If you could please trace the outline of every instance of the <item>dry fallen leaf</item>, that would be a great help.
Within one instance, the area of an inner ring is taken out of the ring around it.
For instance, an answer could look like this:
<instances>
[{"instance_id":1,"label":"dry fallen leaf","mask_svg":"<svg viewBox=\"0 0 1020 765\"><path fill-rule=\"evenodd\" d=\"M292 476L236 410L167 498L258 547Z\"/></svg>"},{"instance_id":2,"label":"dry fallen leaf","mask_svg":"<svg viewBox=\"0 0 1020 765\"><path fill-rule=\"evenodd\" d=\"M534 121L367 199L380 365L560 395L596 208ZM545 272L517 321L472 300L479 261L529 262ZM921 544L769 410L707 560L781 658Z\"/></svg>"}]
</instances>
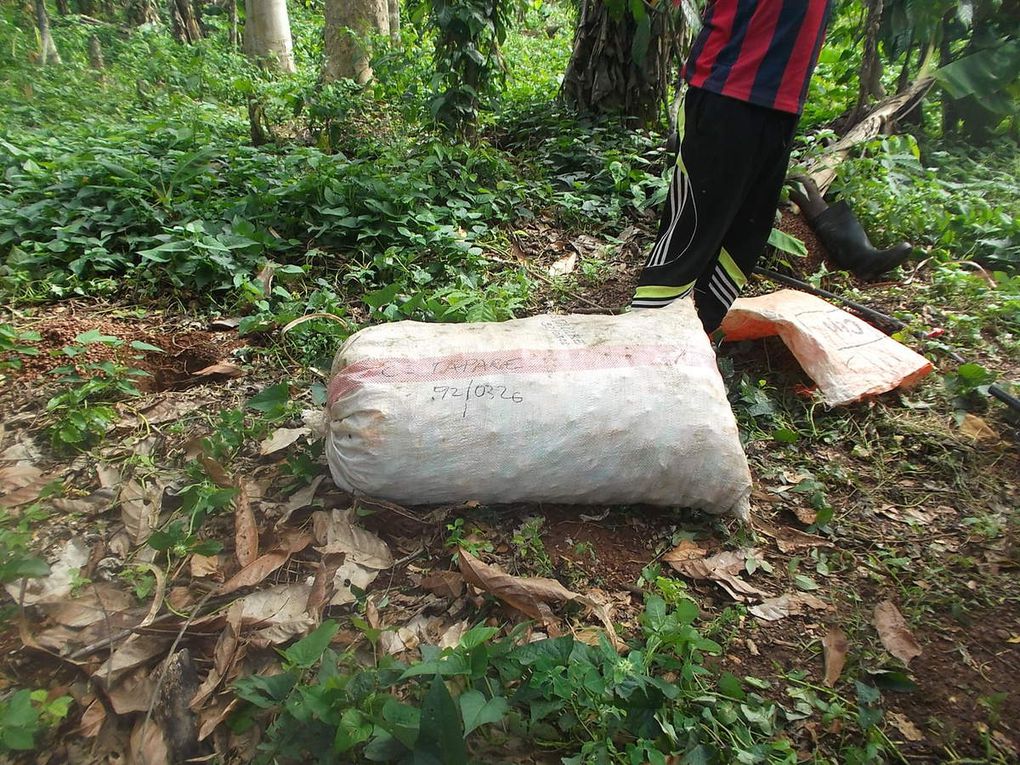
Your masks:
<instances>
[{"instance_id":1,"label":"dry fallen leaf","mask_svg":"<svg viewBox=\"0 0 1020 765\"><path fill-rule=\"evenodd\" d=\"M775 621L793 615L799 615L805 613L807 609L826 610L830 607L825 601L809 593L803 592L786 593L777 597L767 598L757 605L752 606L748 609L751 614L766 621Z\"/></svg>"},{"instance_id":2,"label":"dry fallen leaf","mask_svg":"<svg viewBox=\"0 0 1020 765\"><path fill-rule=\"evenodd\" d=\"M149 482L144 485L133 478L123 483L119 496L122 522L133 544L138 545L143 544L158 527L161 501L164 487L156 482Z\"/></svg>"},{"instance_id":3,"label":"dry fallen leaf","mask_svg":"<svg viewBox=\"0 0 1020 765\"><path fill-rule=\"evenodd\" d=\"M200 743L214 732L219 726L241 703L241 699L237 697L218 699L215 705L203 709L199 716L199 729L197 739Z\"/></svg>"},{"instance_id":4,"label":"dry fallen leaf","mask_svg":"<svg viewBox=\"0 0 1020 765\"><path fill-rule=\"evenodd\" d=\"M221 683L239 657L241 619L243 612L243 605L236 601L228 609L225 626L217 641L213 654L213 666L189 703L190 710L196 711L200 709Z\"/></svg>"},{"instance_id":5,"label":"dry fallen leaf","mask_svg":"<svg viewBox=\"0 0 1020 765\"><path fill-rule=\"evenodd\" d=\"M322 610L334 595L334 583L338 571L346 559L346 553L332 553L323 555L314 577L306 604L306 611L314 617L318 618Z\"/></svg>"},{"instance_id":6,"label":"dry fallen leaf","mask_svg":"<svg viewBox=\"0 0 1020 765\"><path fill-rule=\"evenodd\" d=\"M219 486L223 488L230 488L235 486L233 478L219 462L209 457L205 453L199 452L195 454L194 458L197 459L211 479Z\"/></svg>"},{"instance_id":7,"label":"dry fallen leaf","mask_svg":"<svg viewBox=\"0 0 1020 765\"><path fill-rule=\"evenodd\" d=\"M128 765L169 765L171 759L162 728L150 719L140 717L136 723L130 737L130 742L128 754Z\"/></svg>"},{"instance_id":8,"label":"dry fallen leaf","mask_svg":"<svg viewBox=\"0 0 1020 765\"><path fill-rule=\"evenodd\" d=\"M116 466L104 463L101 463L96 466L97 477L102 488L111 489L119 488L123 481L121 473Z\"/></svg>"},{"instance_id":9,"label":"dry fallen leaf","mask_svg":"<svg viewBox=\"0 0 1020 765\"><path fill-rule=\"evenodd\" d=\"M352 507L344 510L334 510L330 512L317 512L312 515L314 537L322 553L345 552L350 560L368 568L380 570L393 566L393 558L388 545L372 532L354 524L355 513Z\"/></svg>"},{"instance_id":10,"label":"dry fallen leaf","mask_svg":"<svg viewBox=\"0 0 1020 765\"><path fill-rule=\"evenodd\" d=\"M245 485L239 481L236 485L236 494L234 500L235 544L235 555L239 563L244 567L252 563L258 558L259 538L257 524L251 506L251 502Z\"/></svg>"},{"instance_id":11,"label":"dry fallen leaf","mask_svg":"<svg viewBox=\"0 0 1020 765\"><path fill-rule=\"evenodd\" d=\"M921 655L922 650L914 638L900 612L890 600L884 600L876 606L874 612L874 625L878 632L883 645L889 653L899 659L906 665L915 657Z\"/></svg>"},{"instance_id":12,"label":"dry fallen leaf","mask_svg":"<svg viewBox=\"0 0 1020 765\"><path fill-rule=\"evenodd\" d=\"M260 456L267 456L281 450L285 449L293 444L303 436L308 436L311 432L308 427L299 427L295 428L278 428L260 443Z\"/></svg>"},{"instance_id":13,"label":"dry fallen leaf","mask_svg":"<svg viewBox=\"0 0 1020 765\"><path fill-rule=\"evenodd\" d=\"M244 317L221 317L210 321L208 327L210 331L224 331L238 328Z\"/></svg>"},{"instance_id":14,"label":"dry fallen leaf","mask_svg":"<svg viewBox=\"0 0 1020 765\"><path fill-rule=\"evenodd\" d=\"M277 546L244 566L225 582L220 591L221 595L229 594L241 588L253 586L260 583L270 574L284 565L291 556L307 547L312 541L312 536L302 531L290 530L289 534L285 535Z\"/></svg>"},{"instance_id":15,"label":"dry fallen leaf","mask_svg":"<svg viewBox=\"0 0 1020 765\"><path fill-rule=\"evenodd\" d=\"M707 551L699 546L694 542L690 540L683 540L674 548L662 556L662 561L669 564L702 559L706 556Z\"/></svg>"},{"instance_id":16,"label":"dry fallen leaf","mask_svg":"<svg viewBox=\"0 0 1020 765\"><path fill-rule=\"evenodd\" d=\"M244 375L243 369L231 362L221 361L205 367L193 373L194 377L210 377L221 376L231 378L236 378Z\"/></svg>"},{"instance_id":17,"label":"dry fallen leaf","mask_svg":"<svg viewBox=\"0 0 1020 765\"><path fill-rule=\"evenodd\" d=\"M482 562L463 549L458 549L458 557L461 573L467 582L484 591L488 592L509 605L527 615L544 623L556 623L549 604L569 602L577 599L580 595L567 589L556 580L538 577L515 577Z\"/></svg>"},{"instance_id":18,"label":"dry fallen leaf","mask_svg":"<svg viewBox=\"0 0 1020 765\"><path fill-rule=\"evenodd\" d=\"M825 675L824 682L826 686L833 687L840 675L845 665L848 649L848 642L845 634L839 627L831 627L822 641L824 656Z\"/></svg>"},{"instance_id":19,"label":"dry fallen leaf","mask_svg":"<svg viewBox=\"0 0 1020 765\"><path fill-rule=\"evenodd\" d=\"M1000 438L999 434L980 417L966 412L960 425L960 431L965 435L977 441L998 441Z\"/></svg>"},{"instance_id":20,"label":"dry fallen leaf","mask_svg":"<svg viewBox=\"0 0 1020 765\"><path fill-rule=\"evenodd\" d=\"M27 462L20 462L0 469L0 507L13 508L34 501L49 479L42 470Z\"/></svg>"},{"instance_id":21,"label":"dry fallen leaf","mask_svg":"<svg viewBox=\"0 0 1020 765\"><path fill-rule=\"evenodd\" d=\"M817 511L811 508L799 506L794 506L793 511L799 521L804 524L809 526L815 524L817 520Z\"/></svg>"},{"instance_id":22,"label":"dry fallen leaf","mask_svg":"<svg viewBox=\"0 0 1020 765\"><path fill-rule=\"evenodd\" d=\"M753 526L766 535L773 538L782 553L792 553L802 549L818 547L825 547L830 548L834 546L832 542L821 537L813 535L788 527L775 527L763 521L756 521Z\"/></svg>"},{"instance_id":23,"label":"dry fallen leaf","mask_svg":"<svg viewBox=\"0 0 1020 765\"><path fill-rule=\"evenodd\" d=\"M578 602L588 606L603 624L611 643L619 650L625 646L616 634L607 604L567 589L556 580L539 577L514 577L484 563L461 548L457 552L460 569L465 581L482 590L490 593L510 606L539 621L548 628L555 626L557 622L550 607L550 603Z\"/></svg>"},{"instance_id":24,"label":"dry fallen leaf","mask_svg":"<svg viewBox=\"0 0 1020 765\"><path fill-rule=\"evenodd\" d=\"M575 270L577 261L577 253L572 253L560 258L547 268L547 272L549 276L554 277L566 275L571 273Z\"/></svg>"},{"instance_id":25,"label":"dry fallen leaf","mask_svg":"<svg viewBox=\"0 0 1020 765\"><path fill-rule=\"evenodd\" d=\"M150 699L155 688L155 684L150 667L142 666L129 672L118 681L110 686L106 693L107 698L110 702L114 712L119 715L129 714L133 712L145 712L148 708Z\"/></svg>"},{"instance_id":26,"label":"dry fallen leaf","mask_svg":"<svg viewBox=\"0 0 1020 765\"><path fill-rule=\"evenodd\" d=\"M275 271L280 265L271 260L267 260L267 262L259 272L256 277L262 289L262 294L268 299L271 294Z\"/></svg>"},{"instance_id":27,"label":"dry fallen leaf","mask_svg":"<svg viewBox=\"0 0 1020 765\"><path fill-rule=\"evenodd\" d=\"M886 505L876 510L876 512L894 520L905 523L925 526L930 525L935 518L935 513L924 510L918 507L914 507L908 506L900 507L893 505Z\"/></svg>"},{"instance_id":28,"label":"dry fallen leaf","mask_svg":"<svg viewBox=\"0 0 1020 765\"><path fill-rule=\"evenodd\" d=\"M88 515L98 515L108 509L115 499L115 493L112 489L101 488L83 498L54 498L49 500L50 507L60 512L68 514L77 513Z\"/></svg>"},{"instance_id":29,"label":"dry fallen leaf","mask_svg":"<svg viewBox=\"0 0 1020 765\"><path fill-rule=\"evenodd\" d=\"M102 702L97 699L90 703L82 715L78 731L81 736L85 738L93 738L97 736L106 720L106 709Z\"/></svg>"},{"instance_id":30,"label":"dry fallen leaf","mask_svg":"<svg viewBox=\"0 0 1020 765\"><path fill-rule=\"evenodd\" d=\"M310 584L296 583L266 588L250 593L236 602L242 603L241 622L243 626L260 628L250 639L253 645L261 647L284 642L294 637L304 635L317 625L317 618L305 611L311 589Z\"/></svg>"},{"instance_id":31,"label":"dry fallen leaf","mask_svg":"<svg viewBox=\"0 0 1020 765\"><path fill-rule=\"evenodd\" d=\"M163 655L170 642L170 638L157 637L152 635L133 634L116 647L109 657L93 674L93 680L102 684L104 688L109 689L114 687L132 670L151 661L155 657Z\"/></svg>"},{"instance_id":32,"label":"dry fallen leaf","mask_svg":"<svg viewBox=\"0 0 1020 765\"><path fill-rule=\"evenodd\" d=\"M761 550L754 548L735 551L724 551L707 558L682 561L671 561L670 565L678 572L688 577L713 581L728 593L735 600L747 602L765 599L769 594L747 583L735 575L745 569L745 563L748 558L761 559Z\"/></svg>"},{"instance_id":33,"label":"dry fallen leaf","mask_svg":"<svg viewBox=\"0 0 1020 765\"><path fill-rule=\"evenodd\" d=\"M436 571L422 579L420 586L438 597L454 599L460 596L464 590L464 580L462 575L454 571Z\"/></svg>"},{"instance_id":34,"label":"dry fallen leaf","mask_svg":"<svg viewBox=\"0 0 1020 765\"><path fill-rule=\"evenodd\" d=\"M282 516L277 520L276 525L279 526L285 523L294 512L309 506L313 503L315 495L325 476L321 475L313 479L310 484L295 492L287 501L284 505Z\"/></svg>"},{"instance_id":35,"label":"dry fallen leaf","mask_svg":"<svg viewBox=\"0 0 1020 765\"><path fill-rule=\"evenodd\" d=\"M61 600L44 608L48 618L57 624L76 629L83 629L100 621L112 619L116 615L131 609L134 604L133 596L109 582L100 581L83 588L79 596L72 600Z\"/></svg>"},{"instance_id":36,"label":"dry fallen leaf","mask_svg":"<svg viewBox=\"0 0 1020 765\"><path fill-rule=\"evenodd\" d=\"M889 722L900 732L907 741L915 742L923 740L924 736L918 727L910 720L902 714L894 712L887 712L886 717Z\"/></svg>"},{"instance_id":37,"label":"dry fallen leaf","mask_svg":"<svg viewBox=\"0 0 1020 765\"><path fill-rule=\"evenodd\" d=\"M195 553L191 556L190 565L191 574L193 578L217 577L221 574L220 559L218 555L206 556Z\"/></svg>"},{"instance_id":38,"label":"dry fallen leaf","mask_svg":"<svg viewBox=\"0 0 1020 765\"><path fill-rule=\"evenodd\" d=\"M64 599L71 593L75 579L82 566L88 561L90 550L80 538L74 537L65 544L58 559L50 565L50 574L44 577L24 580L20 579L6 584L5 589L14 600L25 605L34 605L46 603L55 603Z\"/></svg>"},{"instance_id":39,"label":"dry fallen leaf","mask_svg":"<svg viewBox=\"0 0 1020 765\"><path fill-rule=\"evenodd\" d=\"M355 514L353 508L328 512L321 511L312 514L314 536L319 545L315 549L323 555L344 554L345 558L336 571L332 582L333 594L328 603L335 607L356 601L355 589L365 590L375 579L380 571L393 566L393 558L388 546L375 534L354 524Z\"/></svg>"}]
</instances>

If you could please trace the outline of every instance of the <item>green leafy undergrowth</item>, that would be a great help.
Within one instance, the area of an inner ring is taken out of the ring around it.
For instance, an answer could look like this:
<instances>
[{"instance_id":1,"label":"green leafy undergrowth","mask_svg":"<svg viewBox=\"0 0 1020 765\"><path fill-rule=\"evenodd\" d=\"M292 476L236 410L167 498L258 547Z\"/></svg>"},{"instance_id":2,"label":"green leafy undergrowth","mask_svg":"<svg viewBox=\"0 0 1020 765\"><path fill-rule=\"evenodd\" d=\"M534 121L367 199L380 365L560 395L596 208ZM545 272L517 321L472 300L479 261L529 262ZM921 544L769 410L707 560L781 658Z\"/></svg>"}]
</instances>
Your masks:
<instances>
[{"instance_id":1,"label":"green leafy undergrowth","mask_svg":"<svg viewBox=\"0 0 1020 765\"><path fill-rule=\"evenodd\" d=\"M25 578L37 578L47 576L50 572L49 566L31 551L30 546L32 539L31 525L33 520L37 520L37 512L31 507L17 516L11 515L6 510L0 511L0 584L6 584Z\"/></svg>"},{"instance_id":2,"label":"green leafy undergrowth","mask_svg":"<svg viewBox=\"0 0 1020 765\"><path fill-rule=\"evenodd\" d=\"M0 753L31 750L37 747L39 735L65 718L72 703L72 698L66 695L50 698L50 692L43 690L18 689L5 698L0 699Z\"/></svg>"},{"instance_id":3,"label":"green leafy undergrowth","mask_svg":"<svg viewBox=\"0 0 1020 765\"><path fill-rule=\"evenodd\" d=\"M979 154L969 147L946 143L927 147L924 156L912 136L885 137L874 141L865 154L842 164L834 189L847 199L875 242L885 247L902 239L929 248L942 259L975 260L993 268L1016 272L1020 265L1020 152L1015 141L1004 139Z\"/></svg>"},{"instance_id":4,"label":"green leafy undergrowth","mask_svg":"<svg viewBox=\"0 0 1020 765\"><path fill-rule=\"evenodd\" d=\"M34 356L39 355L39 349L30 343L41 341L39 333L28 330L20 330L9 324L0 324L0 369L16 370L22 368L22 361L21 356Z\"/></svg>"},{"instance_id":5,"label":"green leafy undergrowth","mask_svg":"<svg viewBox=\"0 0 1020 765\"><path fill-rule=\"evenodd\" d=\"M159 348L140 341L127 342L115 337L103 334L96 329L77 335L75 343L51 352L67 359L68 363L51 371L61 390L47 400L46 412L50 419L49 432L54 447L63 452L88 448L99 442L117 418L117 413L112 404L122 399L140 396L141 392L137 385L138 380L148 376L147 372L131 366L124 361L140 361L147 352L163 352ZM133 352L124 360L85 361L89 345L103 345L117 349L125 346Z\"/></svg>"},{"instance_id":6,"label":"green leafy undergrowth","mask_svg":"<svg viewBox=\"0 0 1020 765\"><path fill-rule=\"evenodd\" d=\"M514 761L514 747L541 748L561 755L563 763L665 763L669 755L683 755L686 762L797 762L797 752L782 731L786 724L817 714L864 728L863 738L876 754L884 744L874 726L880 718L877 690L865 687L867 713L834 693L792 680L788 705L772 701L760 693L769 683L713 672L705 659L722 652L722 647L695 628L699 610L693 601L677 598L670 607L662 597L649 595L641 621L640 635L620 654L605 639L593 646L568 636L521 643L522 627L499 639L497 627L478 626L466 632L455 648L421 647L421 660L408 664L386 655L367 666L352 652L337 653L328 646L339 625L328 622L284 652L284 671L277 675L248 677L236 682L235 692L245 703L232 720L235 731L268 721L258 760L265 762L347 761L456 763ZM867 762L866 750L848 744L846 762ZM354 622L374 644L382 634L354 616Z\"/></svg>"}]
</instances>

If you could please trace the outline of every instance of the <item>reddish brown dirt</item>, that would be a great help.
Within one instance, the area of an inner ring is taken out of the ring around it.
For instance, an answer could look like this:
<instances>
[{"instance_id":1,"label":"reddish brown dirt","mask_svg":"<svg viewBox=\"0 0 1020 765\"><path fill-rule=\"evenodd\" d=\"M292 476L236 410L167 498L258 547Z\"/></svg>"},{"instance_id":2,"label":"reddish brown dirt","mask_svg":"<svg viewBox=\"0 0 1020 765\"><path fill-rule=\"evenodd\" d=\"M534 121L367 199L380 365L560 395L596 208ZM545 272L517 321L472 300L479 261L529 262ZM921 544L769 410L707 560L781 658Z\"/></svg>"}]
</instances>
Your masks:
<instances>
[{"instance_id":1,"label":"reddish brown dirt","mask_svg":"<svg viewBox=\"0 0 1020 765\"><path fill-rule=\"evenodd\" d=\"M659 529L658 533L650 533L654 524L666 522L662 510L651 508L634 512L609 511L605 518L596 521L589 518L602 515L597 508L557 507L544 510L543 542L555 565L564 565L582 570L587 576L606 589L623 590L634 586L642 570L654 557L656 544L661 542L665 529ZM589 519L579 518L584 513Z\"/></svg>"},{"instance_id":2,"label":"reddish brown dirt","mask_svg":"<svg viewBox=\"0 0 1020 765\"><path fill-rule=\"evenodd\" d=\"M910 663L911 674L921 690L913 693L886 694L887 708L901 713L916 724L928 739L917 742L903 741L901 748L908 757L935 757L941 752L933 747L935 739L962 751L979 751L983 748L982 731L986 731L1001 747L1013 749L1020 758L1020 691L1015 680L1020 674L1020 645L1008 642L1020 637L1020 615L1013 610L977 611L969 616L965 625L947 621L943 634L935 635L923 648L925 652Z\"/></svg>"},{"instance_id":3,"label":"reddish brown dirt","mask_svg":"<svg viewBox=\"0 0 1020 765\"><path fill-rule=\"evenodd\" d=\"M41 336L41 340L25 344L39 349L39 355L21 355L22 368L14 373L15 377L24 382L34 381L60 367L75 366L81 373L84 365L112 361L147 372L150 376L138 379L139 388L146 391L179 390L202 382L203 378L194 378L195 372L228 358L233 350L245 344L234 332L217 333L185 327L168 327L146 320L108 316L72 306L37 321L19 325L19 329L35 331ZM122 341L119 345L96 342L82 345L74 340L77 336L93 330ZM162 352L138 350L130 346L134 340L160 348ZM83 347L84 353L71 357L60 350L68 346Z\"/></svg>"},{"instance_id":4,"label":"reddish brown dirt","mask_svg":"<svg viewBox=\"0 0 1020 765\"><path fill-rule=\"evenodd\" d=\"M795 270L796 277L803 278L818 271L821 265L826 259L828 255L824 247L801 213L790 210L783 210L778 229L802 241L808 251L808 256L803 259L790 256L785 256Z\"/></svg>"}]
</instances>

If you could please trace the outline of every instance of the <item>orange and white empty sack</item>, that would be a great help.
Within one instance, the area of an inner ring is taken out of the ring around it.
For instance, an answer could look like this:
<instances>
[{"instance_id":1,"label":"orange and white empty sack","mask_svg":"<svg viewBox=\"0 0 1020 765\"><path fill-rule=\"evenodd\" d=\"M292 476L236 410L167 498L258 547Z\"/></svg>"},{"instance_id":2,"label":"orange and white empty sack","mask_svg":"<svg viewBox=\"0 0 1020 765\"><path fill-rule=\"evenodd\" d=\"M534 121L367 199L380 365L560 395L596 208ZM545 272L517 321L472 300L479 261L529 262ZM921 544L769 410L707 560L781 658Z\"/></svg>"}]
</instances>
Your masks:
<instances>
[{"instance_id":1,"label":"orange and white empty sack","mask_svg":"<svg viewBox=\"0 0 1020 765\"><path fill-rule=\"evenodd\" d=\"M644 504L685 507L747 519L751 486L749 470L713 351L689 300L667 308L615 316L546 315L500 323L446 324L403 322L369 327L351 336L335 357L328 395L329 431L325 448L333 480L342 490L407 504L544 502L574 504Z\"/></svg>"},{"instance_id":2,"label":"orange and white empty sack","mask_svg":"<svg viewBox=\"0 0 1020 765\"><path fill-rule=\"evenodd\" d=\"M931 362L864 321L816 296L793 290L782 290L759 297L740 298L734 302L721 326L728 342L779 335L809 376L817 385L826 403L833 406L848 404L901 387L909 387L933 370Z\"/></svg>"}]
</instances>

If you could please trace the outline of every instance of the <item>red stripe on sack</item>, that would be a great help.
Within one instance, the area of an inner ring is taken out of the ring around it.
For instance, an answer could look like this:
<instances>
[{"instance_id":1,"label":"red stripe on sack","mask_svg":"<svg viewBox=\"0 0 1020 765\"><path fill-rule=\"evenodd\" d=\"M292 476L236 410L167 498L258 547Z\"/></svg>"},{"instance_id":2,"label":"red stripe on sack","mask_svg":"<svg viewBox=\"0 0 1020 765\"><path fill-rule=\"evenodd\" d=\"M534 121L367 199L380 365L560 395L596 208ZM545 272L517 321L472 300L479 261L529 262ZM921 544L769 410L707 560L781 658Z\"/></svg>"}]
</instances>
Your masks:
<instances>
[{"instance_id":1,"label":"red stripe on sack","mask_svg":"<svg viewBox=\"0 0 1020 765\"><path fill-rule=\"evenodd\" d=\"M823 24L826 11L826 3L820 0L810 4L808 11L798 33L797 39L777 92L773 108L784 111L799 113L801 92L812 67L815 53L815 44Z\"/></svg>"},{"instance_id":2,"label":"red stripe on sack","mask_svg":"<svg viewBox=\"0 0 1020 765\"><path fill-rule=\"evenodd\" d=\"M554 349L461 353L425 358L394 358L362 360L349 365L337 373L330 381L327 400L330 407L341 397L357 391L368 382L402 383L485 377L495 375L515 375L637 367L674 365L682 361L692 366L715 366L715 355L676 346L649 345L645 346L606 346L586 348Z\"/></svg>"},{"instance_id":3,"label":"red stripe on sack","mask_svg":"<svg viewBox=\"0 0 1020 765\"><path fill-rule=\"evenodd\" d=\"M746 101L750 96L761 64L773 41L782 6L780 2L758 4L748 24L748 30L736 62L729 75L721 92L728 96Z\"/></svg>"},{"instance_id":4,"label":"red stripe on sack","mask_svg":"<svg viewBox=\"0 0 1020 765\"><path fill-rule=\"evenodd\" d=\"M689 81L692 86L698 87L702 86L711 74L716 62L717 57L731 37L731 30L736 16L738 4L736 0L730 0L724 4L718 18L713 15L711 22L706 18L706 23L711 23L712 27L708 39L694 63L694 73Z\"/></svg>"}]
</instances>

